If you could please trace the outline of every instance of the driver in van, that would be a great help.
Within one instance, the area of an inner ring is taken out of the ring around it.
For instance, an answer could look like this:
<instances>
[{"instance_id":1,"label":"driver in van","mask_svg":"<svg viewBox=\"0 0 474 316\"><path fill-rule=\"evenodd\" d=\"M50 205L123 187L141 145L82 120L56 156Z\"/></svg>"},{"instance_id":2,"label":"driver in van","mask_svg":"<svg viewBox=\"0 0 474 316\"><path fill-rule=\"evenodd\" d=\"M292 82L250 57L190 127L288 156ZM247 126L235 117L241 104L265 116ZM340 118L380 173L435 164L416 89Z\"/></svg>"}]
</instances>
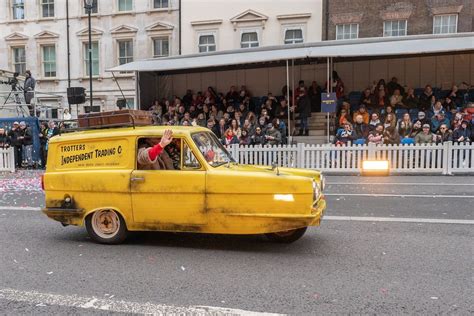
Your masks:
<instances>
[{"instance_id":1,"label":"driver in van","mask_svg":"<svg viewBox=\"0 0 474 316\"><path fill-rule=\"evenodd\" d=\"M138 170L174 170L173 161L164 149L168 145L172 142L173 138L173 134L171 130L165 130L163 137L159 138L149 138L143 139L139 141L139 146L137 159L138 165Z\"/></svg>"}]
</instances>

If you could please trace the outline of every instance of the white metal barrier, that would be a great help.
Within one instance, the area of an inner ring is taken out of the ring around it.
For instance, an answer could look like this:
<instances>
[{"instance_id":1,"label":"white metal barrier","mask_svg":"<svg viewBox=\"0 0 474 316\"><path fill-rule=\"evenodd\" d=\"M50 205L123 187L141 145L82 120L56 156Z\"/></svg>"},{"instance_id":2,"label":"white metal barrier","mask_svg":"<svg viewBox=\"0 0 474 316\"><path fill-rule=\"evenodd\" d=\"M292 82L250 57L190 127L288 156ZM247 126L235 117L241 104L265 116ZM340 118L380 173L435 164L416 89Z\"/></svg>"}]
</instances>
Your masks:
<instances>
[{"instance_id":1,"label":"white metal barrier","mask_svg":"<svg viewBox=\"0 0 474 316\"><path fill-rule=\"evenodd\" d=\"M11 147L7 149L1 149L0 147L0 171L7 171L14 172L15 170L14 151L15 150Z\"/></svg>"},{"instance_id":2,"label":"white metal barrier","mask_svg":"<svg viewBox=\"0 0 474 316\"><path fill-rule=\"evenodd\" d=\"M228 148L237 162L246 164L270 165L275 164L282 167L294 167L320 170L325 172L338 173L356 173L360 172L362 161L367 159L388 160L391 172L409 174L438 173L442 174L463 173L474 173L474 144L454 144L450 141L443 144L391 145L364 145L338 146L330 144L324 145L309 145L305 144L272 146L243 146L233 145Z\"/></svg>"}]
</instances>

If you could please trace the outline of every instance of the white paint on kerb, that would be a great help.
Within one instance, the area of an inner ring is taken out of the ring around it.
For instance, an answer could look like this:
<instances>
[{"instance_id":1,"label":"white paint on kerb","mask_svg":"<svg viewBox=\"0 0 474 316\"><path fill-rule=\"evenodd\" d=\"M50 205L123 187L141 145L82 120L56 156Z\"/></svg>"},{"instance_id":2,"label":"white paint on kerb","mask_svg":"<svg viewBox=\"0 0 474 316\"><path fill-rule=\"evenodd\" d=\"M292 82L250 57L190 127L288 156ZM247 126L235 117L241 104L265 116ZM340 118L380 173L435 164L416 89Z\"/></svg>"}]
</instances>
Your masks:
<instances>
[{"instance_id":1,"label":"white paint on kerb","mask_svg":"<svg viewBox=\"0 0 474 316\"><path fill-rule=\"evenodd\" d=\"M142 303L119 300L105 299L94 297L83 297L75 295L62 295L46 293L42 293L34 291L23 291L11 289L0 289L0 299L37 304L41 304L38 309L42 308L41 306L47 305L62 306L74 308L91 309L122 313L133 314L171 315L249 315L253 316L259 315L268 316L281 314L252 312L244 310L219 307L203 306L196 306L182 307L148 303Z\"/></svg>"},{"instance_id":2,"label":"white paint on kerb","mask_svg":"<svg viewBox=\"0 0 474 316\"><path fill-rule=\"evenodd\" d=\"M333 183L326 183L326 185L352 185L356 184L361 186L366 185L374 185L378 186L381 185L402 185L423 186L474 186L474 183L426 183L420 182L422 183L400 182L392 183L388 182L384 182L380 183L374 182L369 183L361 182L335 182Z\"/></svg>"},{"instance_id":3,"label":"white paint on kerb","mask_svg":"<svg viewBox=\"0 0 474 316\"><path fill-rule=\"evenodd\" d=\"M41 208L39 207L27 207L9 206L0 206L0 211L41 211Z\"/></svg>"},{"instance_id":4,"label":"white paint on kerb","mask_svg":"<svg viewBox=\"0 0 474 316\"><path fill-rule=\"evenodd\" d=\"M322 221L328 220L351 221L376 222L389 222L412 223L417 223L440 224L457 224L474 225L474 220L445 219L418 218L407 218L385 217L373 217L351 216L324 216Z\"/></svg>"}]
</instances>

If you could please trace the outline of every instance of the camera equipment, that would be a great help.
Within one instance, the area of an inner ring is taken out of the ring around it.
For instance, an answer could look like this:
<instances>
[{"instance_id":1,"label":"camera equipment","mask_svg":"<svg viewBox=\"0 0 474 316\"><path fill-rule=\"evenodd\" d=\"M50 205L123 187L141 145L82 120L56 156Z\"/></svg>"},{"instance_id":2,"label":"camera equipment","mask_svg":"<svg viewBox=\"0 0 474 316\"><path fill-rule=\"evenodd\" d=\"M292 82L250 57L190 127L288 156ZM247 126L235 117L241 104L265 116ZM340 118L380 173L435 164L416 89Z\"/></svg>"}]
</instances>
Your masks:
<instances>
[{"instance_id":1,"label":"camera equipment","mask_svg":"<svg viewBox=\"0 0 474 316\"><path fill-rule=\"evenodd\" d=\"M18 78L19 74L18 72L15 72L12 78L8 78L8 81L0 81L1 84L9 85L11 86L13 91L17 91L16 90L17 86L21 90L21 87L19 86L16 85L18 85L18 81L17 76Z\"/></svg>"}]
</instances>

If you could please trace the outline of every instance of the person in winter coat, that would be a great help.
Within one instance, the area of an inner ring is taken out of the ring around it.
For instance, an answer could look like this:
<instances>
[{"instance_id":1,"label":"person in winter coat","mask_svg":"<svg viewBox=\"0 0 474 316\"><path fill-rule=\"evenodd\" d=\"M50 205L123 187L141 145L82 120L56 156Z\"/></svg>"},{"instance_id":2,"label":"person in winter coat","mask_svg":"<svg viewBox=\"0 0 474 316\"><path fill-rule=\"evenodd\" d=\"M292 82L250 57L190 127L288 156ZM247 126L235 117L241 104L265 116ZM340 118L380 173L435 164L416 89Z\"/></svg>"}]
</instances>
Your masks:
<instances>
[{"instance_id":1,"label":"person in winter coat","mask_svg":"<svg viewBox=\"0 0 474 316\"><path fill-rule=\"evenodd\" d=\"M422 128L422 132L417 134L415 137L415 143L418 144L431 144L433 141L433 135L430 130L430 125L428 124L424 124Z\"/></svg>"},{"instance_id":2,"label":"person in winter coat","mask_svg":"<svg viewBox=\"0 0 474 316\"><path fill-rule=\"evenodd\" d=\"M452 133L451 131L446 124L442 124L439 128L435 138L436 144L441 144L445 142L452 141Z\"/></svg>"},{"instance_id":3,"label":"person in winter coat","mask_svg":"<svg viewBox=\"0 0 474 316\"><path fill-rule=\"evenodd\" d=\"M260 126L258 126L255 131L255 134L251 136L251 145L264 145L266 142L265 134Z\"/></svg>"},{"instance_id":4,"label":"person in winter coat","mask_svg":"<svg viewBox=\"0 0 474 316\"><path fill-rule=\"evenodd\" d=\"M336 145L347 145L347 143L351 142L355 139L354 136L354 132L350 123L346 123L344 126L344 129L340 130L337 134L336 137Z\"/></svg>"},{"instance_id":5,"label":"person in winter coat","mask_svg":"<svg viewBox=\"0 0 474 316\"><path fill-rule=\"evenodd\" d=\"M229 127L225 133L225 134L222 140L223 145L228 146L228 145L239 144L239 140L237 136L234 134L233 130Z\"/></svg>"},{"instance_id":6,"label":"person in winter coat","mask_svg":"<svg viewBox=\"0 0 474 316\"><path fill-rule=\"evenodd\" d=\"M164 149L172 142L173 138L173 134L171 130L165 130L163 137L159 138L152 138L146 139L139 144L139 148L137 157L138 165L138 169L143 170L161 170L174 169L173 162Z\"/></svg>"},{"instance_id":7,"label":"person in winter coat","mask_svg":"<svg viewBox=\"0 0 474 316\"><path fill-rule=\"evenodd\" d=\"M14 148L14 152L15 166L19 169L22 165L22 142L20 138L21 136L21 132L19 124L16 120L13 124L12 128L9 132L9 136L11 141L11 146L15 147Z\"/></svg>"},{"instance_id":8,"label":"person in winter coat","mask_svg":"<svg viewBox=\"0 0 474 316\"><path fill-rule=\"evenodd\" d=\"M20 123L20 136L17 138L21 140L22 146L22 165L25 167L32 167L33 165L33 137L31 128L27 126L27 124L23 121L21 122Z\"/></svg>"},{"instance_id":9,"label":"person in winter coat","mask_svg":"<svg viewBox=\"0 0 474 316\"><path fill-rule=\"evenodd\" d=\"M273 146L281 144L281 134L278 128L277 120L275 118L272 123L269 124L266 133L265 138L266 136L266 143Z\"/></svg>"},{"instance_id":10,"label":"person in winter coat","mask_svg":"<svg viewBox=\"0 0 474 316\"><path fill-rule=\"evenodd\" d=\"M403 117L398 123L398 131L399 135L403 138L409 138L412 131L413 125L409 113L405 113L403 116Z\"/></svg>"},{"instance_id":11,"label":"person in winter coat","mask_svg":"<svg viewBox=\"0 0 474 316\"><path fill-rule=\"evenodd\" d=\"M369 134L368 138L368 142L374 144L378 145L383 143L383 137L384 127L382 124L378 124L375 129L371 132Z\"/></svg>"},{"instance_id":12,"label":"person in winter coat","mask_svg":"<svg viewBox=\"0 0 474 316\"><path fill-rule=\"evenodd\" d=\"M242 146L247 146L251 144L251 138L247 130L246 129L242 129L240 138L239 139L239 145Z\"/></svg>"},{"instance_id":13,"label":"person in winter coat","mask_svg":"<svg viewBox=\"0 0 474 316\"><path fill-rule=\"evenodd\" d=\"M370 130L369 125L367 124L363 121L363 117L361 115L357 115L359 116L356 116L355 123L353 127L354 131L354 139L363 139L367 140Z\"/></svg>"},{"instance_id":14,"label":"person in winter coat","mask_svg":"<svg viewBox=\"0 0 474 316\"><path fill-rule=\"evenodd\" d=\"M368 124L370 119L369 113L365 107L366 106L361 105L358 111L356 111L353 115L353 120L355 123L357 115L361 115L365 124Z\"/></svg>"},{"instance_id":15,"label":"person in winter coat","mask_svg":"<svg viewBox=\"0 0 474 316\"><path fill-rule=\"evenodd\" d=\"M453 133L453 141L457 142L468 143L470 142L472 138L471 131L469 128L469 123L466 121L462 121L461 126L455 129Z\"/></svg>"},{"instance_id":16,"label":"person in winter coat","mask_svg":"<svg viewBox=\"0 0 474 316\"><path fill-rule=\"evenodd\" d=\"M444 112L439 112L439 113L434 115L431 120L431 131L434 133L436 133L441 125L445 123L448 127L450 123L449 119L446 118Z\"/></svg>"},{"instance_id":17,"label":"person in winter coat","mask_svg":"<svg viewBox=\"0 0 474 316\"><path fill-rule=\"evenodd\" d=\"M309 96L305 94L300 94L300 96L297 103L297 109L299 113L300 123L299 137L304 135L308 137L309 133L308 118L311 117L311 102Z\"/></svg>"},{"instance_id":18,"label":"person in winter coat","mask_svg":"<svg viewBox=\"0 0 474 316\"><path fill-rule=\"evenodd\" d=\"M398 132L395 127L391 126L386 128L383 134L383 143L386 144L400 144L400 136L398 133Z\"/></svg>"}]
</instances>

